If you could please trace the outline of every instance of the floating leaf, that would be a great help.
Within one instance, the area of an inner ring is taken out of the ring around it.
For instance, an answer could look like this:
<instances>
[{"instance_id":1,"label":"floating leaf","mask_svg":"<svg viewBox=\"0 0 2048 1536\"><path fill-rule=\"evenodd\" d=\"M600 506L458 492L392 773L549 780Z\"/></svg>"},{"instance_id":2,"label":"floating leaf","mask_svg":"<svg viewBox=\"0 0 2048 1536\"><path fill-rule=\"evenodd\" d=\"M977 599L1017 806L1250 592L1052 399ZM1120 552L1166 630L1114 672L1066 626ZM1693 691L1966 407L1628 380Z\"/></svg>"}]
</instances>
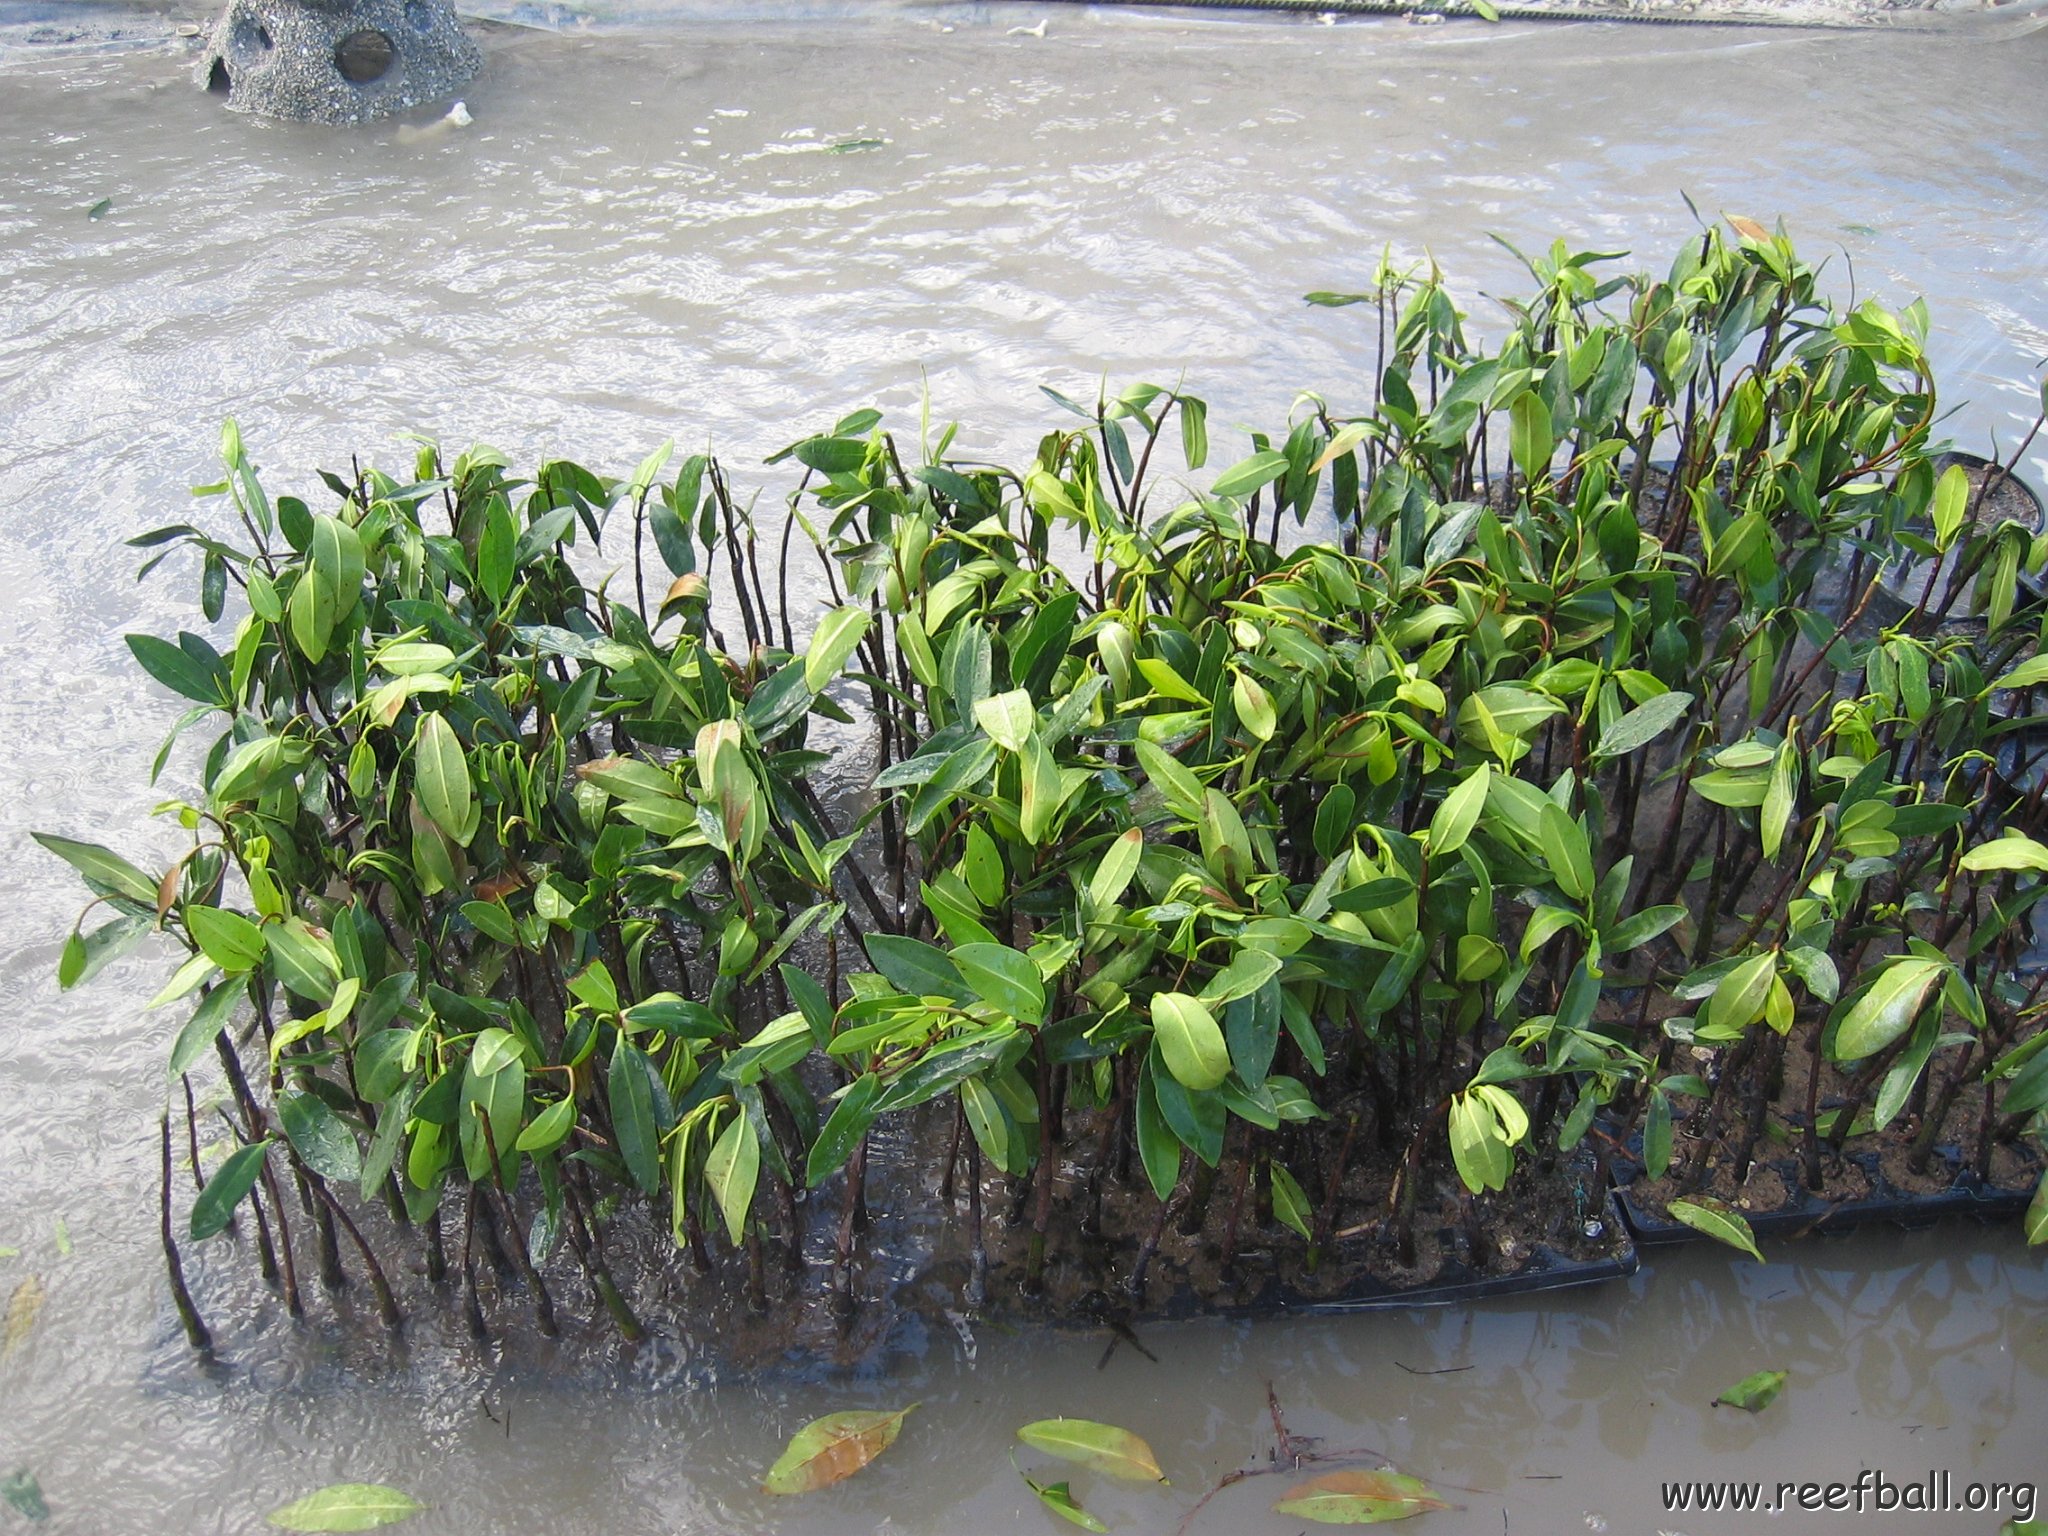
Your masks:
<instances>
[{"instance_id":1,"label":"floating leaf","mask_svg":"<svg viewBox=\"0 0 2048 1536\"><path fill-rule=\"evenodd\" d=\"M1072 1496L1067 1482L1049 1484L1038 1481L1020 1469L1019 1474L1027 1485L1046 1507L1064 1520L1091 1532L1106 1533L1107 1527L1097 1518L1082 1508Z\"/></svg>"},{"instance_id":2,"label":"floating leaf","mask_svg":"<svg viewBox=\"0 0 2048 1536\"><path fill-rule=\"evenodd\" d=\"M87 216L90 221L97 221L103 218L113 208L113 198L105 197L94 203L87 211Z\"/></svg>"},{"instance_id":3,"label":"floating leaf","mask_svg":"<svg viewBox=\"0 0 2048 1536\"><path fill-rule=\"evenodd\" d=\"M1753 1413L1759 1412L1775 1400L1786 1383L1787 1373L1782 1370L1764 1370L1751 1375L1721 1393L1714 1401L1714 1405L1726 1405Z\"/></svg>"},{"instance_id":4,"label":"floating leaf","mask_svg":"<svg viewBox=\"0 0 2048 1536\"><path fill-rule=\"evenodd\" d=\"M298 1532L358 1532L402 1522L427 1507L399 1490L376 1484L352 1483L332 1485L269 1513L268 1521L275 1526Z\"/></svg>"},{"instance_id":5,"label":"floating leaf","mask_svg":"<svg viewBox=\"0 0 2048 1536\"><path fill-rule=\"evenodd\" d=\"M1034 1422L1018 1429L1016 1438L1035 1449L1115 1477L1131 1481L1163 1483L1167 1482L1148 1443L1125 1429L1093 1421L1060 1417Z\"/></svg>"},{"instance_id":6,"label":"floating leaf","mask_svg":"<svg viewBox=\"0 0 2048 1536\"><path fill-rule=\"evenodd\" d=\"M1673 1219L1705 1235L1748 1253L1762 1263L1762 1256L1745 1218L1721 1202L1703 1198L1677 1199L1668 1203L1667 1212Z\"/></svg>"},{"instance_id":7,"label":"floating leaf","mask_svg":"<svg viewBox=\"0 0 2048 1536\"><path fill-rule=\"evenodd\" d=\"M914 1403L899 1411L852 1410L826 1415L801 1428L763 1479L763 1491L779 1495L801 1494L832 1485L860 1471L894 1443L908 1414L918 1406Z\"/></svg>"},{"instance_id":8,"label":"floating leaf","mask_svg":"<svg viewBox=\"0 0 2048 1536\"><path fill-rule=\"evenodd\" d=\"M36 1323L46 1296L45 1288L39 1276L32 1274L18 1283L11 1297L6 1311L4 1347L0 1347L0 1359L10 1358L24 1342Z\"/></svg>"},{"instance_id":9,"label":"floating leaf","mask_svg":"<svg viewBox=\"0 0 2048 1536\"><path fill-rule=\"evenodd\" d=\"M1419 1479L1385 1469L1378 1471L1348 1470L1321 1475L1295 1488L1273 1506L1276 1512L1328 1524L1366 1524L1396 1521L1434 1510L1451 1507Z\"/></svg>"},{"instance_id":10,"label":"floating leaf","mask_svg":"<svg viewBox=\"0 0 2048 1536\"><path fill-rule=\"evenodd\" d=\"M12 1508L30 1521L41 1521L47 1518L49 1513L38 1479L32 1471L22 1468L0 1481L0 1494Z\"/></svg>"}]
</instances>

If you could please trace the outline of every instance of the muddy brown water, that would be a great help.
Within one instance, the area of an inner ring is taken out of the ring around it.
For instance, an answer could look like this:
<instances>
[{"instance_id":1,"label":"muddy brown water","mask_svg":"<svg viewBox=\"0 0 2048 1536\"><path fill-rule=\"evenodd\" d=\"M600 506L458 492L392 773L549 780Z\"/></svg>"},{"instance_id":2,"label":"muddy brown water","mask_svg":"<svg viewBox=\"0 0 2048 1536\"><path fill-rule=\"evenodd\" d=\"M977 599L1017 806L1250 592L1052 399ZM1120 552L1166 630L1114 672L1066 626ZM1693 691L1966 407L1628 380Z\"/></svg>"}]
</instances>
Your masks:
<instances>
[{"instance_id":1,"label":"muddy brown water","mask_svg":"<svg viewBox=\"0 0 2048 1536\"><path fill-rule=\"evenodd\" d=\"M1933 36L1742 35L1668 28L1292 24L996 5L815 5L802 10L687 4L581 24L569 10L505 10L558 27L491 29L467 129L322 133L228 116L188 85L183 44L148 44L177 7L135 13L125 45L0 54L0 819L0 1291L37 1277L46 1295L0 1369L0 1474L33 1471L60 1532L260 1532L265 1511L328 1481L387 1481L429 1502L418 1532L1054 1531L1006 1460L1017 1424L1061 1412L1125 1423L1157 1447L1174 1489L1135 1489L1077 1473L1074 1491L1117 1531L1169 1533L1204 1487L1265 1454L1269 1381L1297 1432L1376 1449L1458 1501L1418 1532L1747 1532L1757 1518L1664 1513L1658 1484L1679 1479L2040 1478L2048 1464L2048 1272L2013 1232L1966 1226L1770 1247L1762 1266L1718 1251L1657 1252L1638 1277L1579 1292L1401 1314L1162 1326L1097 1370L1102 1338L948 1323L894 1329L856 1373L831 1373L755 1337L745 1370L688 1333L630 1359L606 1347L477 1349L430 1321L397 1353L319 1296L302 1331L256 1301L246 1255L194 1255L197 1289L223 1334L223 1372L197 1373L174 1335L154 1236L154 1124L171 1021L143 1010L168 957L138 955L69 997L51 979L77 891L26 832L49 827L163 853L145 765L178 707L131 673L119 634L190 622L181 584L135 584L127 534L184 516L229 412L283 491L359 450L402 464L404 429L496 443L520 462L561 450L618 474L661 438L717 446L737 468L860 405L881 404L913 430L922 389L974 450L1019 456L1056 417L1034 388L1181 377L1210 398L1219 458L1245 445L1226 429L1277 420L1300 387L1362 400L1373 350L1365 325L1299 295L1363 285L1381 245L1442 261L1482 324L1516 267L1489 235L1634 248L1660 264L1699 208L1785 218L1844 290L1928 298L1959 446L1982 452L2031 422L2048 330L2048 43L2037 6L1954 18ZM818 1412L922 1401L885 1461L835 1492L775 1505L755 1485L784 1436ZM1226 1490L1191 1529L1281 1535L1302 1527L1268 1511L1285 1480L1260 1476ZM1791 1513L1784 1531L1995 1532L1998 1517ZM1791 1372L1784 1398L1757 1418L1708 1406L1717 1391L1764 1367Z\"/></svg>"}]
</instances>

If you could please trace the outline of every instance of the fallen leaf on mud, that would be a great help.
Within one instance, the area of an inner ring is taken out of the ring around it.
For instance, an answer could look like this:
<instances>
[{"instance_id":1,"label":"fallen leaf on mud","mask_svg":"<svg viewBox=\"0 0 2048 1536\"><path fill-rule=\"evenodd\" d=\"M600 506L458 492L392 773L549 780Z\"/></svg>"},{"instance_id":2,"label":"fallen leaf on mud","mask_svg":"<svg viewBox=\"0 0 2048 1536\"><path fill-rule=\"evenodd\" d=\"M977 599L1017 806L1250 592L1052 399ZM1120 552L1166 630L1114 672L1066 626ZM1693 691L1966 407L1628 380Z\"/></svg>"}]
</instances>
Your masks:
<instances>
[{"instance_id":1,"label":"fallen leaf on mud","mask_svg":"<svg viewBox=\"0 0 2048 1536\"><path fill-rule=\"evenodd\" d=\"M1428 1511L1452 1507L1419 1479L1384 1469L1377 1471L1352 1470L1329 1473L1298 1486L1273 1506L1276 1512L1328 1524L1365 1524L1389 1522L1409 1518Z\"/></svg>"},{"instance_id":2,"label":"fallen leaf on mud","mask_svg":"<svg viewBox=\"0 0 2048 1536\"><path fill-rule=\"evenodd\" d=\"M1753 1374L1726 1390L1714 1400L1714 1405L1726 1405L1754 1413L1760 1411L1774 1401L1786 1383L1787 1373L1781 1370L1765 1370Z\"/></svg>"},{"instance_id":3,"label":"fallen leaf on mud","mask_svg":"<svg viewBox=\"0 0 2048 1536\"><path fill-rule=\"evenodd\" d=\"M895 1442L905 1418L918 1404L893 1412L857 1410L826 1415L801 1428L766 1475L762 1485L765 1492L784 1495L809 1492L837 1483L862 1469Z\"/></svg>"}]
</instances>

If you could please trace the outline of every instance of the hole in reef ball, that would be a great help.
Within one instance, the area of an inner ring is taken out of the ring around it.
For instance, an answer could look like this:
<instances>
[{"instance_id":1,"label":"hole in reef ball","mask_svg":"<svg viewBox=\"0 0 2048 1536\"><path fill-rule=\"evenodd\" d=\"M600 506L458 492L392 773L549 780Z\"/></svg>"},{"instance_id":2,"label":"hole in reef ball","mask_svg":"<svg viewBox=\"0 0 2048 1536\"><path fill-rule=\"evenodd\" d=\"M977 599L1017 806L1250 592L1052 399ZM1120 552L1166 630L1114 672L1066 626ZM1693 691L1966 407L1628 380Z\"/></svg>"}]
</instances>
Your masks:
<instances>
[{"instance_id":1,"label":"hole in reef ball","mask_svg":"<svg viewBox=\"0 0 2048 1536\"><path fill-rule=\"evenodd\" d=\"M343 38L336 48L335 65L342 76L352 84L367 85L380 79L389 72L396 58L396 49L390 38L383 33L372 29L361 29Z\"/></svg>"},{"instance_id":2,"label":"hole in reef ball","mask_svg":"<svg viewBox=\"0 0 2048 1536\"><path fill-rule=\"evenodd\" d=\"M216 56L212 64L207 83L207 90L211 93L221 95L230 94L231 82L225 59Z\"/></svg>"},{"instance_id":3,"label":"hole in reef ball","mask_svg":"<svg viewBox=\"0 0 2048 1536\"><path fill-rule=\"evenodd\" d=\"M422 0L408 0L405 9L405 19L417 32L426 33L432 30L434 25L434 15L432 9Z\"/></svg>"},{"instance_id":4,"label":"hole in reef ball","mask_svg":"<svg viewBox=\"0 0 2048 1536\"><path fill-rule=\"evenodd\" d=\"M268 54L273 48L274 42L266 27L257 19L247 16L236 18L231 31L231 46L237 54L244 56Z\"/></svg>"}]
</instances>

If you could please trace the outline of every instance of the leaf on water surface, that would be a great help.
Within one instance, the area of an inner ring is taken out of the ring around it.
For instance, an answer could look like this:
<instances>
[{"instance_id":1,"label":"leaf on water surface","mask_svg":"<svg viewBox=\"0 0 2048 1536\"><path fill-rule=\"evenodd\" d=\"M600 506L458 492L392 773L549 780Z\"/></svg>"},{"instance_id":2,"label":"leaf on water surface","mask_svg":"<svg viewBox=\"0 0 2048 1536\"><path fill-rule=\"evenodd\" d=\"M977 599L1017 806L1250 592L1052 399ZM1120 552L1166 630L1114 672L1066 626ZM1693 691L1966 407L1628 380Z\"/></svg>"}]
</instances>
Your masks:
<instances>
[{"instance_id":1,"label":"leaf on water surface","mask_svg":"<svg viewBox=\"0 0 2048 1536\"><path fill-rule=\"evenodd\" d=\"M874 149L886 146L889 141L881 138L853 138L835 142L827 148L829 153L841 154Z\"/></svg>"},{"instance_id":2,"label":"leaf on water surface","mask_svg":"<svg viewBox=\"0 0 2048 1536\"><path fill-rule=\"evenodd\" d=\"M32 1471L22 1468L0 1481L0 1493L11 1507L31 1522L45 1520L49 1513L38 1479Z\"/></svg>"},{"instance_id":3,"label":"leaf on water surface","mask_svg":"<svg viewBox=\"0 0 2048 1536\"><path fill-rule=\"evenodd\" d=\"M1033 1448L1117 1478L1141 1482L1167 1482L1148 1443L1125 1429L1093 1421L1060 1417L1027 1424L1017 1431L1017 1439Z\"/></svg>"},{"instance_id":4,"label":"leaf on water surface","mask_svg":"<svg viewBox=\"0 0 2048 1536\"><path fill-rule=\"evenodd\" d=\"M1107 1527L1096 1517L1084 1509L1072 1496L1069 1484L1065 1481L1049 1484L1040 1482L1018 1468L1019 1474L1031 1490L1048 1509L1066 1521L1091 1532L1106 1533Z\"/></svg>"},{"instance_id":5,"label":"leaf on water surface","mask_svg":"<svg viewBox=\"0 0 2048 1536\"><path fill-rule=\"evenodd\" d=\"M10 1358L26 1339L36 1322L45 1299L45 1288L39 1276L31 1274L19 1283L11 1296L6 1313L4 1346L0 1346L0 1359Z\"/></svg>"},{"instance_id":6,"label":"leaf on water surface","mask_svg":"<svg viewBox=\"0 0 2048 1536\"><path fill-rule=\"evenodd\" d=\"M297 1532L358 1532L398 1523L422 1511L426 1506L401 1491L383 1485L359 1483L334 1484L271 1512L267 1518L272 1525Z\"/></svg>"},{"instance_id":7,"label":"leaf on water surface","mask_svg":"<svg viewBox=\"0 0 2048 1536\"><path fill-rule=\"evenodd\" d=\"M832 1485L860 1471L894 1443L908 1414L919 1405L914 1403L898 1411L856 1410L839 1412L818 1418L800 1429L764 1477L763 1491L780 1495L802 1494Z\"/></svg>"},{"instance_id":8,"label":"leaf on water surface","mask_svg":"<svg viewBox=\"0 0 2048 1536\"><path fill-rule=\"evenodd\" d=\"M1299 1485L1273 1506L1276 1512L1328 1524L1373 1524L1405 1519L1433 1510L1451 1507L1421 1480L1386 1469L1375 1471L1352 1470L1329 1473Z\"/></svg>"},{"instance_id":9,"label":"leaf on water surface","mask_svg":"<svg viewBox=\"0 0 2048 1536\"><path fill-rule=\"evenodd\" d=\"M1721 1393L1714 1401L1714 1405L1726 1405L1753 1413L1759 1412L1776 1399L1787 1381L1787 1372L1780 1370L1765 1370L1754 1373Z\"/></svg>"},{"instance_id":10,"label":"leaf on water surface","mask_svg":"<svg viewBox=\"0 0 2048 1536\"><path fill-rule=\"evenodd\" d=\"M1667 1207L1667 1212L1673 1219L1706 1235L1748 1253L1762 1263L1762 1256L1746 1219L1722 1202L1701 1198L1672 1200Z\"/></svg>"},{"instance_id":11,"label":"leaf on water surface","mask_svg":"<svg viewBox=\"0 0 2048 1536\"><path fill-rule=\"evenodd\" d=\"M74 1248L66 1219L59 1216L55 1221L53 1230L55 1243L61 1257L70 1257Z\"/></svg>"},{"instance_id":12,"label":"leaf on water surface","mask_svg":"<svg viewBox=\"0 0 2048 1536\"><path fill-rule=\"evenodd\" d=\"M113 200L110 196L99 200L90 207L87 213L88 220L97 221L104 217L113 208Z\"/></svg>"}]
</instances>

